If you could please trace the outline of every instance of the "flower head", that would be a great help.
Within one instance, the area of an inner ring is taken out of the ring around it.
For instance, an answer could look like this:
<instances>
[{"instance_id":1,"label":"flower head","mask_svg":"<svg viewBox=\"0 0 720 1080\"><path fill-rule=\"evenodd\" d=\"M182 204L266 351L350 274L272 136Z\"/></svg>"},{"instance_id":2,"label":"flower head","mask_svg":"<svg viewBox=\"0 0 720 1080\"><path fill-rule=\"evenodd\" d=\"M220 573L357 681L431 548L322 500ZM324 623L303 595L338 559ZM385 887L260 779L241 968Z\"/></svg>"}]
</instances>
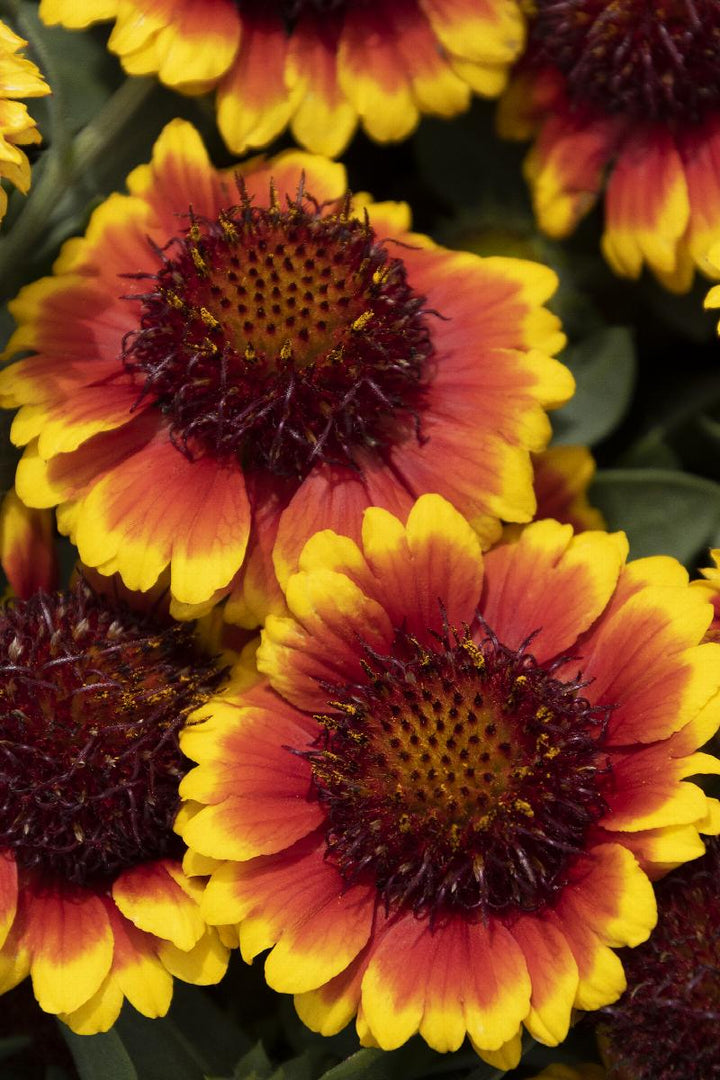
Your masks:
<instances>
[{"instance_id":1,"label":"flower head","mask_svg":"<svg viewBox=\"0 0 720 1080\"><path fill-rule=\"evenodd\" d=\"M518 1062L522 1024L540 1041L555 1045L567 1035L572 1008L595 1009L618 998L626 983L614 947L645 941L656 919L649 877L702 853L698 831L718 827L716 804L686 777L720 770L720 762L696 750L718 726L720 670L715 644L699 644L711 617L710 605L672 559L652 559L626 564L626 538L543 521L515 530L484 556L469 523L437 494L416 501L404 522L380 508L366 510L360 542L327 530L310 538L285 589L286 615L268 617L257 656L257 685L227 699L224 713L185 730L181 747L198 765L181 782L186 808L179 829L194 856L222 860L211 875L201 906L210 923L235 924L245 960L269 948L265 971L272 988L293 993L302 1019L328 1035L355 1017L363 1042L394 1049L417 1031L437 1050L455 1050L467 1034L483 1058L509 1069Z\"/></svg>"},{"instance_id":2,"label":"flower head","mask_svg":"<svg viewBox=\"0 0 720 1080\"><path fill-rule=\"evenodd\" d=\"M650 940L624 959L629 988L617 1004L604 1012L598 1028L602 1050L610 1075L636 1080L705 1080L720 1074L720 927L720 843L715 838L710 841L706 855L672 874L657 886L658 924Z\"/></svg>"},{"instance_id":3,"label":"flower head","mask_svg":"<svg viewBox=\"0 0 720 1080\"><path fill-rule=\"evenodd\" d=\"M500 107L500 131L509 138L537 137L525 166L539 223L551 236L567 237L605 188L605 231L602 243L604 254L617 274L637 279L645 263L668 288L681 292L689 288L696 268L714 277L707 253L720 234L720 95L717 72L720 61L720 13L716 0L687 0L667 5L654 0L617 0L610 4L593 0L538 0L530 26L528 50Z\"/></svg>"},{"instance_id":4,"label":"flower head","mask_svg":"<svg viewBox=\"0 0 720 1080\"><path fill-rule=\"evenodd\" d=\"M179 809L178 783L190 765L179 748L179 732L195 708L213 702L225 672L201 652L192 628L159 617L157 600L137 599L133 609L110 592L99 592L80 576L66 592L31 591L7 601L0 611L0 875L2 882L0 949L0 989L8 990L30 974L38 1004L83 1035L107 1029L115 1020L126 997L145 1016L163 1015L169 1006L174 975L193 983L216 982L224 972L228 956L216 930L208 928L199 911L200 883L186 876L179 861L184 850L172 828ZM28 584L37 547L13 551L13 544L33 532L5 528L3 560L15 585Z\"/></svg>"},{"instance_id":5,"label":"flower head","mask_svg":"<svg viewBox=\"0 0 720 1080\"><path fill-rule=\"evenodd\" d=\"M503 89L508 68L522 47L524 25L517 0L374 0L360 3L350 0L217 0L199 5L191 0L106 0L79 5L72 0L42 0L40 11L45 22L80 29L100 20L116 19L109 45L131 75L156 73L165 84L188 95L216 89L218 125L227 144L235 153L268 144L289 124L296 139L310 150L335 156L343 152L359 121L372 138L385 142L407 138L424 112L449 117L467 108L473 91L493 97Z\"/></svg>"},{"instance_id":6,"label":"flower head","mask_svg":"<svg viewBox=\"0 0 720 1080\"><path fill-rule=\"evenodd\" d=\"M0 401L21 408L11 431L14 441L29 444L17 475L18 493L29 506L60 506L59 525L77 543L83 563L122 576L130 589L149 589L168 565L173 599L193 612L233 589L232 618L254 626L266 612L274 576L286 579L306 539L316 528L341 527L359 535L362 511L372 502L398 511L424 491L439 490L466 513L487 540L498 534L498 519L530 520L535 508L529 450L542 450L551 433L544 409L566 401L574 386L569 371L548 356L564 344L557 318L540 306L555 288L555 274L538 264L450 252L409 231L406 206L349 199L343 167L297 152L247 164L239 177L213 169L193 128L176 120L161 134L151 163L130 175L130 196L112 195L94 214L86 237L67 242L53 276L30 285L11 306L19 324L7 354L29 349L36 353L0 373Z\"/></svg>"},{"instance_id":7,"label":"flower head","mask_svg":"<svg viewBox=\"0 0 720 1080\"><path fill-rule=\"evenodd\" d=\"M5 23L0 22L0 177L8 180L24 194L29 190L31 178L30 162L21 147L39 143L41 139L34 120L29 115L26 106L17 99L45 96L51 92L35 64L18 53L28 43L14 33ZM0 221L4 216L7 206L7 192L0 186Z\"/></svg>"}]
</instances>

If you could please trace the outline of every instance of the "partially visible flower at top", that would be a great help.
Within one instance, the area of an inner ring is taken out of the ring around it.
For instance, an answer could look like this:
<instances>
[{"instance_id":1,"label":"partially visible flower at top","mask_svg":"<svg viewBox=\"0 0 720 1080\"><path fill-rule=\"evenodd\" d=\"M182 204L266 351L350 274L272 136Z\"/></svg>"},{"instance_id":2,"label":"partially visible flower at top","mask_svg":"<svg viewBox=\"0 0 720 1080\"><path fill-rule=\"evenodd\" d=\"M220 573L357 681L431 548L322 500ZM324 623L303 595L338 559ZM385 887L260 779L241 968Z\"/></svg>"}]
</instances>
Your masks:
<instances>
[{"instance_id":1,"label":"partially visible flower at top","mask_svg":"<svg viewBox=\"0 0 720 1080\"><path fill-rule=\"evenodd\" d=\"M605 529L605 522L602 513L589 503L588 490L594 476L596 467L592 454L587 446L552 446L540 454L533 454L534 483L537 505L536 518L551 518L572 525L575 533L590 529Z\"/></svg>"},{"instance_id":2,"label":"partially visible flower at top","mask_svg":"<svg viewBox=\"0 0 720 1080\"><path fill-rule=\"evenodd\" d=\"M599 1019L598 1030L600 1046L608 1068L608 1080L716 1080L720 1075L720 841L713 837L704 856L676 871L657 886L658 924L649 941L623 957L629 986L623 997Z\"/></svg>"},{"instance_id":3,"label":"partially visible flower at top","mask_svg":"<svg viewBox=\"0 0 720 1080\"><path fill-rule=\"evenodd\" d=\"M30 162L21 147L41 143L41 138L35 122L29 114L27 108L19 99L45 96L51 92L37 66L18 52L28 43L16 34L4 23L0 21L0 177L9 181L25 194L30 189L31 175ZM4 217L7 206L7 191L0 185L0 220Z\"/></svg>"},{"instance_id":4,"label":"partially visible flower at top","mask_svg":"<svg viewBox=\"0 0 720 1080\"><path fill-rule=\"evenodd\" d=\"M549 234L560 239L571 233L605 188L605 230L601 247L615 273L637 279L645 263L665 286L679 293L690 288L696 267L709 276L718 276L707 258L708 248L720 238L720 10L719 0L683 0L671 4L655 0L536 0L530 24L528 48L499 107L499 130L504 137L536 140L524 166L539 224Z\"/></svg>"},{"instance_id":5,"label":"partially visible flower at top","mask_svg":"<svg viewBox=\"0 0 720 1080\"><path fill-rule=\"evenodd\" d=\"M437 1051L454 1051L468 1035L481 1057L501 1068L515 1067L523 1024L537 1041L555 1046L567 1036L573 1009L594 1010L617 999L626 985L616 948L645 941L657 917L650 878L705 851L699 832L720 830L719 806L688 777L720 771L720 760L698 751L720 722L720 645L701 642L713 610L699 591L688 588L687 572L670 557L626 562L627 538L544 521L509 529L503 541L483 555L477 535L449 503L433 494L420 497L403 520L378 507L366 510L359 542L326 529L309 539L285 588L287 614L268 617L257 655L257 685L226 696L222 716L185 728L180 745L198 765L181 782L185 811L177 827L195 858L216 859L200 908L210 924L235 925L246 961L267 950L265 977L274 990L295 994L299 1015L312 1029L332 1035L355 1017L362 1043L393 1050L417 1032Z\"/></svg>"},{"instance_id":6,"label":"partially visible flower at top","mask_svg":"<svg viewBox=\"0 0 720 1080\"><path fill-rule=\"evenodd\" d=\"M372 138L384 142L407 138L424 112L449 117L467 108L473 91L495 97L505 85L508 68L523 47L524 25L517 0L209 0L49 0L41 0L40 15L47 23L82 29L100 20L117 20L108 44L131 75L157 73L164 84L185 94L198 94L216 88L218 126L228 146L235 153L266 145L289 124L295 138L308 149L334 157L343 152L359 121Z\"/></svg>"},{"instance_id":7,"label":"partially visible flower at top","mask_svg":"<svg viewBox=\"0 0 720 1080\"><path fill-rule=\"evenodd\" d=\"M130 195L113 194L94 213L85 237L67 241L51 276L26 287L9 307L19 324L5 355L34 352L0 373L0 402L21 407L10 432L15 443L28 445L17 472L17 492L29 506L58 506L58 525L77 544L82 561L106 574L118 571L131 589L149 589L168 565L176 613L187 615L235 590L228 614L248 627L262 622L270 581L286 580L308 535L329 526L359 537L362 511L373 503L401 513L423 492L438 490L466 514L488 543L499 534L498 519L527 522L535 512L530 451L542 450L552 434L545 410L567 401L575 385L567 369L549 356L565 343L557 317L541 306L556 288L556 275L543 265L507 258L487 258L446 250L410 229L407 206L349 197L343 166L296 151L243 165L238 176L212 168L196 130L176 120L162 132L150 163L129 176Z\"/></svg>"},{"instance_id":8,"label":"partially visible flower at top","mask_svg":"<svg viewBox=\"0 0 720 1080\"><path fill-rule=\"evenodd\" d=\"M46 591L48 563L46 522L11 495L6 498L0 519L1 560L16 593L0 610L0 994L30 975L38 1004L82 1035L106 1030L114 1023L125 999L147 1017L163 1016L169 1007L174 976L193 984L215 983L224 974L228 953L218 930L208 927L198 907L202 883L184 873L180 860L185 850L172 829L179 807L178 784L189 766L178 745L180 730L200 705L206 717L219 702L226 673L204 652L192 627L162 618L160 597L136 596L134 608L122 602L111 581L94 575L92 587L81 575L67 591Z\"/></svg>"}]
</instances>

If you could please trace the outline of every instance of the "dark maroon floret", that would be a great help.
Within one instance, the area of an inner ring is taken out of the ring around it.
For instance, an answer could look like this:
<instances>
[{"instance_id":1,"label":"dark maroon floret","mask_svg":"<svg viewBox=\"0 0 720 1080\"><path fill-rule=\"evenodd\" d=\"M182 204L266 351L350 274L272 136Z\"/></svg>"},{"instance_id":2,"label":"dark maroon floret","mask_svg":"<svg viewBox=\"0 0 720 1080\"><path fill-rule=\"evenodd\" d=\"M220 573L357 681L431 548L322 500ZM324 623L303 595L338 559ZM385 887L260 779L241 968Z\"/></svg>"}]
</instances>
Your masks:
<instances>
[{"instance_id":1,"label":"dark maroon floret","mask_svg":"<svg viewBox=\"0 0 720 1080\"><path fill-rule=\"evenodd\" d=\"M609 1078L617 1075L635 1080L718 1080L720 1076L720 840L710 839L706 855L669 875L657 886L658 923L649 940L635 949L624 951L622 958L629 988L617 1004L604 1010L598 1027L610 1067Z\"/></svg>"},{"instance_id":2,"label":"dark maroon floret","mask_svg":"<svg viewBox=\"0 0 720 1080\"><path fill-rule=\"evenodd\" d=\"M720 107L720 1L712 0L537 0L531 40L540 60L554 64L566 75L569 96L578 107L589 106L598 110L669 123L692 123L700 121L710 109Z\"/></svg>"},{"instance_id":3,"label":"dark maroon floret","mask_svg":"<svg viewBox=\"0 0 720 1080\"><path fill-rule=\"evenodd\" d=\"M223 673L198 653L189 624L166 625L96 594L81 581L70 591L12 602L0 610L0 849L11 850L19 866L35 871L43 879L85 885L108 882L123 868L176 852L177 840L171 828L179 805L178 782L190 766L178 746L178 735L190 711L203 702L223 678Z\"/></svg>"}]
</instances>

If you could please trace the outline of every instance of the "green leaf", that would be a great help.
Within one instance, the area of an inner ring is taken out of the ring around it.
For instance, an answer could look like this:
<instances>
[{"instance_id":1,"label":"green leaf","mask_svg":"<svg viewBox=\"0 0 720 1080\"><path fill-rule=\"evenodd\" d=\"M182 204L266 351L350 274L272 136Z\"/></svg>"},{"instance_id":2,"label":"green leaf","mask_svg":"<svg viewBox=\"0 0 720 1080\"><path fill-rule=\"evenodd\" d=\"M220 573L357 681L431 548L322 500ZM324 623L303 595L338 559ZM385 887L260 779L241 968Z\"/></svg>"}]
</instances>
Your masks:
<instances>
[{"instance_id":1,"label":"green leaf","mask_svg":"<svg viewBox=\"0 0 720 1080\"><path fill-rule=\"evenodd\" d=\"M618 469L599 471L590 490L591 501L603 512L611 529L624 529L628 535L633 558L657 554L670 554L691 567L720 527L720 484L681 472L661 469Z\"/></svg>"},{"instance_id":2,"label":"green leaf","mask_svg":"<svg viewBox=\"0 0 720 1080\"><path fill-rule=\"evenodd\" d=\"M234 1080L268 1080L273 1071L271 1062L262 1044L258 1042L237 1064L233 1074Z\"/></svg>"},{"instance_id":3,"label":"green leaf","mask_svg":"<svg viewBox=\"0 0 720 1080\"><path fill-rule=\"evenodd\" d=\"M575 377L577 385L575 396L561 410L553 414L554 443L567 445L580 444L592 446L615 430L623 418L629 406L636 380L636 359L632 337L628 329L621 327L607 327L568 347L561 357Z\"/></svg>"},{"instance_id":4,"label":"green leaf","mask_svg":"<svg viewBox=\"0 0 720 1080\"><path fill-rule=\"evenodd\" d=\"M71 1052L81 1080L141 1080L118 1032L113 1029L108 1032L92 1036L81 1036L74 1033L62 1023L58 1022L63 1036Z\"/></svg>"}]
</instances>

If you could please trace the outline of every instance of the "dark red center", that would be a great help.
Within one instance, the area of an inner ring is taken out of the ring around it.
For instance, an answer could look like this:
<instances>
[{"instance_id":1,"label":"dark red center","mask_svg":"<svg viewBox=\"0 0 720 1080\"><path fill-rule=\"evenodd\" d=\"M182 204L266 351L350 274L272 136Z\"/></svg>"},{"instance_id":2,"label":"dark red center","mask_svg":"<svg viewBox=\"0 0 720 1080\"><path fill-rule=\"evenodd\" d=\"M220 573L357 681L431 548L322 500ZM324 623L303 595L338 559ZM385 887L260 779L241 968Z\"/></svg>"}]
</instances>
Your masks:
<instances>
[{"instance_id":1,"label":"dark red center","mask_svg":"<svg viewBox=\"0 0 720 1080\"><path fill-rule=\"evenodd\" d=\"M390 256L367 222L350 216L349 202L327 214L301 194L282 209L273 195L270 208L255 207L247 197L213 221L193 219L184 237L173 240L160 255L161 265L144 293L140 330L126 337L123 358L126 368L142 383L141 397L151 395L169 419L172 440L188 456L211 454L220 460L235 459L246 469L266 469L279 476L301 477L323 460L355 467L362 452L380 454L400 440L421 437L421 419L434 351L422 299L409 286L403 260Z\"/></svg>"},{"instance_id":2,"label":"dark red center","mask_svg":"<svg viewBox=\"0 0 720 1080\"><path fill-rule=\"evenodd\" d=\"M532 36L542 59L559 67L566 76L569 96L577 106L589 106L601 111L666 122L698 122L710 108L720 107L720 0L537 0Z\"/></svg>"},{"instance_id":3,"label":"dark red center","mask_svg":"<svg viewBox=\"0 0 720 1080\"><path fill-rule=\"evenodd\" d=\"M596 710L579 694L580 684L559 682L524 649L510 651L489 634L477 641L469 633L449 632L430 649L400 632L391 656L366 655L367 683L335 689L329 714L318 717L325 730L318 747L309 753L315 785L328 814L327 846L330 857L349 882L371 873L387 908L409 907L417 914L436 918L455 910L486 914L536 910L546 905L566 882L569 865L582 853L586 829L604 812L598 776L608 765L600 750L605 728L605 711Z\"/></svg>"},{"instance_id":4,"label":"dark red center","mask_svg":"<svg viewBox=\"0 0 720 1080\"><path fill-rule=\"evenodd\" d=\"M162 625L95 594L82 582L66 593L34 595L30 600L10 603L0 613L0 849L11 849L19 866L36 871L41 877L81 885L107 882L124 868L174 852L178 841L171 828L179 805L178 782L189 766L178 746L178 734L189 712L204 701L223 677L211 662L199 655L188 624Z\"/></svg>"},{"instance_id":5,"label":"dark red center","mask_svg":"<svg viewBox=\"0 0 720 1080\"><path fill-rule=\"evenodd\" d=\"M610 1061L620 1074L636 1080L710 1080L720 1075L720 840L710 839L707 854L696 862L691 862L660 883L657 890L659 921L649 941L622 955L629 988L617 1004L604 1011L600 1026Z\"/></svg>"}]
</instances>

